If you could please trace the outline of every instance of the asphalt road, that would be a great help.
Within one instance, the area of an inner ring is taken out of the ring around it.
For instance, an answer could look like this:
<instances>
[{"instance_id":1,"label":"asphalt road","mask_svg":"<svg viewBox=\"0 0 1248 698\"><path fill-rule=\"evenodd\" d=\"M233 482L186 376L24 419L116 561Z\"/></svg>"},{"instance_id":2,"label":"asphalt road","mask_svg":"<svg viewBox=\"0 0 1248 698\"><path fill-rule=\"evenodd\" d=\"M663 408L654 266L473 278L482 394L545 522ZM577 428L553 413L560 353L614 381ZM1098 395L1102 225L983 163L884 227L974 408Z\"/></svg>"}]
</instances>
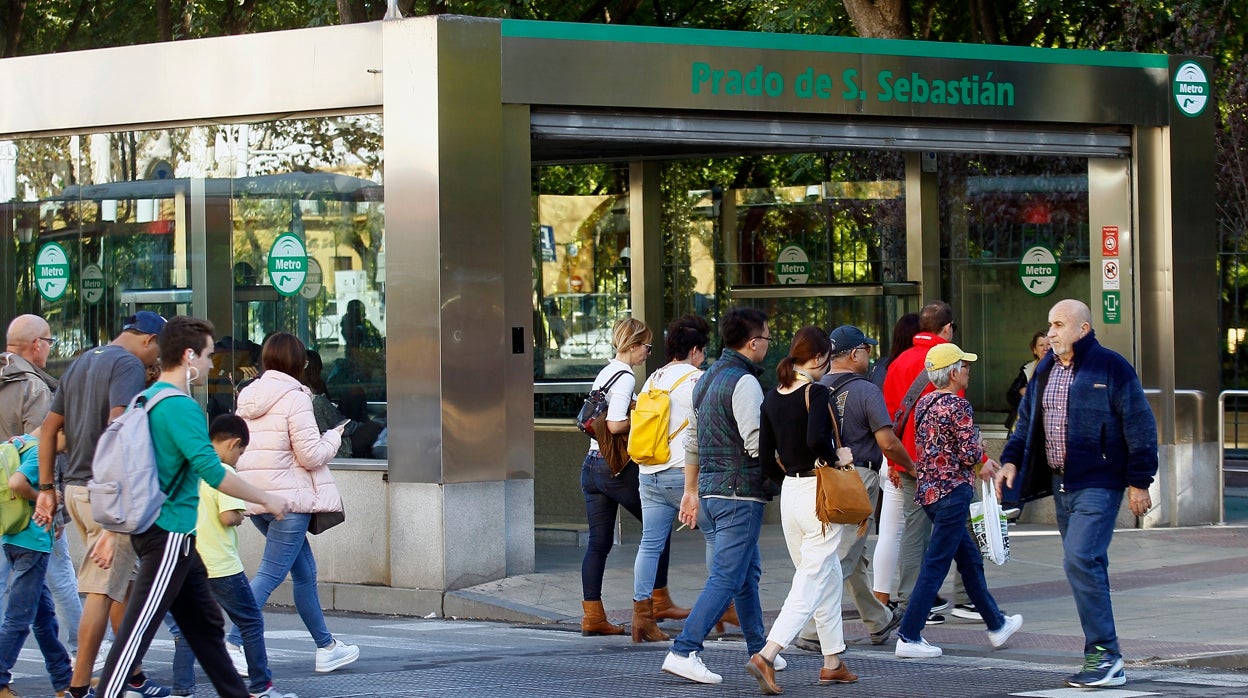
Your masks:
<instances>
[{"instance_id":1,"label":"asphalt road","mask_svg":"<svg viewBox=\"0 0 1248 698\"><path fill-rule=\"evenodd\" d=\"M747 658L740 635L707 642L706 665L725 677L721 686L700 686L659 672L667 643L634 646L627 637L587 638L561 628L454 620L334 615L328 622L335 634L361 648L361 659L351 666L325 676L314 672L314 647L296 614L271 610L266 616L270 660L278 687L304 698L364 698L437 696L441 698L599 696L759 696L757 684L741 668ZM1026 696L1055 698L1090 694L1083 690L1063 688L1062 679L1076 669L1067 655L1008 649L986 653L984 645L945 645L946 656L935 660L901 660L894 657L890 647L851 646L844 659L860 677L858 684L829 687L817 686L818 656L793 649L785 653L791 665L777 677L787 696L999 697ZM1128 685L1093 693L1102 698L1128 698L1136 696L1248 696L1248 673L1188 669L1149 665L1128 665ZM28 642L15 669L14 689L26 698L51 694L34 640ZM169 680L172 642L162 629L145 662L148 673L157 680ZM217 697L201 674L198 698Z\"/></svg>"}]
</instances>

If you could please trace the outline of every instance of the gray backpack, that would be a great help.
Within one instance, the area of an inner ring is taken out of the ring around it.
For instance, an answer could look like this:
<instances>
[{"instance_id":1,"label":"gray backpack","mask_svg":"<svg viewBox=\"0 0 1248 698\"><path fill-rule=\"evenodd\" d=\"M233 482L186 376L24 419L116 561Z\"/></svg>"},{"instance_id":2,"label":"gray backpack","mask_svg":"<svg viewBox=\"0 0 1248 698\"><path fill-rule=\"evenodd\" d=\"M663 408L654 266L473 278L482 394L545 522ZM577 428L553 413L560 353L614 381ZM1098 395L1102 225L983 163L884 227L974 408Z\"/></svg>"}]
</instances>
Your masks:
<instances>
[{"instance_id":1,"label":"gray backpack","mask_svg":"<svg viewBox=\"0 0 1248 698\"><path fill-rule=\"evenodd\" d=\"M186 394L168 387L148 399L141 393L131 400L126 412L108 426L97 443L92 467L93 477L88 484L93 519L104 528L117 533L134 534L147 530L156 520L167 497L160 487L155 451L150 432L148 411L166 397Z\"/></svg>"}]
</instances>

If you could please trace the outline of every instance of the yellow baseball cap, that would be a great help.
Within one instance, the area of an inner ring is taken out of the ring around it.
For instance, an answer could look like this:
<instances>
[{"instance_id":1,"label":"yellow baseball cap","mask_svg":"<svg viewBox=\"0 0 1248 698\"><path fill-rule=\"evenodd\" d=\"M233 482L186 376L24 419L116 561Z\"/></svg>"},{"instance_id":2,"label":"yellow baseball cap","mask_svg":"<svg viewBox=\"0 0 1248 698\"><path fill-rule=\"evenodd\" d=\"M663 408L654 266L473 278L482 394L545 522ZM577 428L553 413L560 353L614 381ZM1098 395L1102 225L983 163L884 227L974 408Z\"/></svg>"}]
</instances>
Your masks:
<instances>
[{"instance_id":1,"label":"yellow baseball cap","mask_svg":"<svg viewBox=\"0 0 1248 698\"><path fill-rule=\"evenodd\" d=\"M965 352L954 343L942 343L930 348L926 356L925 367L928 371L943 369L959 361L972 362L977 360L977 354Z\"/></svg>"}]
</instances>

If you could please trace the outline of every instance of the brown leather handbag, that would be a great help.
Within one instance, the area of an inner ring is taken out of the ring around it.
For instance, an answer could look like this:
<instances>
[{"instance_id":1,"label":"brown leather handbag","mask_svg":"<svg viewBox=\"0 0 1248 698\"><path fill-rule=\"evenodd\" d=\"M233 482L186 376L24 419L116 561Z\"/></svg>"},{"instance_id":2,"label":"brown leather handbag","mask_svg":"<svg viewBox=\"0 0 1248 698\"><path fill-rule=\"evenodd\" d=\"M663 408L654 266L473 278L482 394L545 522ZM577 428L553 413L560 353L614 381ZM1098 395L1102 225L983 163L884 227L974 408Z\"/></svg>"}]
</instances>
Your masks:
<instances>
[{"instance_id":1,"label":"brown leather handbag","mask_svg":"<svg viewBox=\"0 0 1248 698\"><path fill-rule=\"evenodd\" d=\"M816 497L816 517L826 525L835 524L854 524L858 526L858 536L864 535L867 523L874 511L874 507L868 496L864 483L856 471L851 456L847 465L830 465L821 460L816 461L817 492ZM843 447L836 416L829 402L828 408L833 427L834 443L839 456ZM809 399L810 385L806 390L806 406L809 413Z\"/></svg>"}]
</instances>

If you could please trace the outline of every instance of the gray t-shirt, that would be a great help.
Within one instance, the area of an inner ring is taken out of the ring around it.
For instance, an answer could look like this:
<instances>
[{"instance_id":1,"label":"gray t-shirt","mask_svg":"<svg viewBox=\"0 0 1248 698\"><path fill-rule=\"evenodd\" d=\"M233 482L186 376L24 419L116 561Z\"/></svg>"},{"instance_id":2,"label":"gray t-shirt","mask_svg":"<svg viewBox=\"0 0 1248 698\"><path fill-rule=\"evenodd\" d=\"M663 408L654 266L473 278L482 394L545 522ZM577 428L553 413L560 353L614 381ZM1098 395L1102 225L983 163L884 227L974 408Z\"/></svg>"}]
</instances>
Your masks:
<instances>
[{"instance_id":1,"label":"gray t-shirt","mask_svg":"<svg viewBox=\"0 0 1248 698\"><path fill-rule=\"evenodd\" d=\"M889 414L880 388L865 376L856 379L851 379L830 398L838 415L842 418L841 435L844 445L850 448L857 463L869 461L879 465L882 461L883 455L875 437L875 432L884 427L892 427L893 421ZM820 382L830 387L844 379L845 373L832 373L824 376Z\"/></svg>"},{"instance_id":2,"label":"gray t-shirt","mask_svg":"<svg viewBox=\"0 0 1248 698\"><path fill-rule=\"evenodd\" d=\"M115 407L124 407L145 388L146 376L142 362L124 347L110 344L85 352L68 367L52 400L51 412L64 416L64 426L69 452L61 475L65 483L83 485L92 478L92 462L97 441L107 425L110 411Z\"/></svg>"}]
</instances>

